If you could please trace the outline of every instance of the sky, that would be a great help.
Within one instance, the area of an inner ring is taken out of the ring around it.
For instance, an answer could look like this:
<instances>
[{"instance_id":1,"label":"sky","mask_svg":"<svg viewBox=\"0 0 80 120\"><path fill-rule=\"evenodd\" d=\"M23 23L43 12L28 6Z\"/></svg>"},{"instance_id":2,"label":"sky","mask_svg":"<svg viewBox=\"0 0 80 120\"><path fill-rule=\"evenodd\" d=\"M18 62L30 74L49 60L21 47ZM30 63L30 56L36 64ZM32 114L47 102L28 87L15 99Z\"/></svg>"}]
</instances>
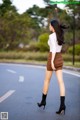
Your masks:
<instances>
[{"instance_id":1,"label":"sky","mask_svg":"<svg viewBox=\"0 0 80 120\"><path fill-rule=\"evenodd\" d=\"M42 0L10 0L13 1L13 5L15 5L17 9L20 14L24 12L35 4L36 5L38 5L40 7L45 7L44 1ZM63 4L59 4L58 7L63 8L65 6ZM0 0L0 3L2 3L2 0ZM53 0L55 1L57 0ZM58 0L60 1L62 0Z\"/></svg>"}]
</instances>

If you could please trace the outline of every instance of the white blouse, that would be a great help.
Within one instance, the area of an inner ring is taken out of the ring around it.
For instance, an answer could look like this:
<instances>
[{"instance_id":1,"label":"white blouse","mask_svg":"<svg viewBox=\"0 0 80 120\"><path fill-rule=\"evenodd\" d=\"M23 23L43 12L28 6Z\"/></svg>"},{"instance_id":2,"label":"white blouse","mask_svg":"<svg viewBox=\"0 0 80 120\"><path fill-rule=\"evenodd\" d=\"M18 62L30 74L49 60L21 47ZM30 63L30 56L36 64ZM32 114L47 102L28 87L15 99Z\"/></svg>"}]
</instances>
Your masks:
<instances>
[{"instance_id":1,"label":"white blouse","mask_svg":"<svg viewBox=\"0 0 80 120\"><path fill-rule=\"evenodd\" d=\"M48 44L50 48L50 52L54 53L59 52L61 52L62 46L63 45L58 45L57 37L55 32L49 35L49 37Z\"/></svg>"}]
</instances>

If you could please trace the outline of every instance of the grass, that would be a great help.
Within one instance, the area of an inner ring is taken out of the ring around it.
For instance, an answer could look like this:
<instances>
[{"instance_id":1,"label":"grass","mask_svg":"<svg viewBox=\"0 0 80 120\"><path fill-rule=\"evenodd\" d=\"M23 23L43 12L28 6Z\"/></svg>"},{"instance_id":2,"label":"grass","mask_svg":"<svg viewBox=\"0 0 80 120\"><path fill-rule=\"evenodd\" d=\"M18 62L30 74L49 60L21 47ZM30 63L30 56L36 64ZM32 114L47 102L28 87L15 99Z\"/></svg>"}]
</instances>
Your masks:
<instances>
[{"instance_id":1,"label":"grass","mask_svg":"<svg viewBox=\"0 0 80 120\"><path fill-rule=\"evenodd\" d=\"M80 62L75 62L74 66L72 62L65 62L64 60L64 66L69 66L73 67L80 68Z\"/></svg>"},{"instance_id":2,"label":"grass","mask_svg":"<svg viewBox=\"0 0 80 120\"><path fill-rule=\"evenodd\" d=\"M35 64L46 65L47 61L48 52L47 54L47 52L43 53L37 52L24 52L14 51L11 51L7 52L0 52L0 62L6 63L4 62L11 63L26 63ZM68 54L63 54L64 64L64 66L70 66L75 67L80 68L80 61L79 63L80 59L80 56L75 56L76 59L75 64L74 66L73 66L72 61L72 56Z\"/></svg>"}]
</instances>

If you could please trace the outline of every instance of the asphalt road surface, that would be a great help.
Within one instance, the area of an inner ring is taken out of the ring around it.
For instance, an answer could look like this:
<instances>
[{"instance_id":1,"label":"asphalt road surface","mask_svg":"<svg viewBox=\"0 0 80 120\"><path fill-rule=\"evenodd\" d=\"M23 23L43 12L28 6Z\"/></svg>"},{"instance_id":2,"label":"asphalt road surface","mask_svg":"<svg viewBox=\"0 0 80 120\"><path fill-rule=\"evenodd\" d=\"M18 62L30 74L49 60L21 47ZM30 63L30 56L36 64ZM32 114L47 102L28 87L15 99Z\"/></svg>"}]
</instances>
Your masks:
<instances>
[{"instance_id":1,"label":"asphalt road surface","mask_svg":"<svg viewBox=\"0 0 80 120\"><path fill-rule=\"evenodd\" d=\"M53 75L51 79L50 85L47 98L47 104L44 111L43 108L38 108L37 103L38 102L40 102L42 94L42 91L45 74L45 67L28 65L12 64L2 64L4 63L0 64L0 117L4 118L8 117L8 120L80 120L80 74L78 74L72 71L67 70L63 70L63 76L65 84L66 90L66 111L65 115L56 115L55 111L56 112L58 110L59 106L59 88L57 80L55 73L53 73ZM8 112L8 116L6 116L6 114L1 112Z\"/></svg>"}]
</instances>

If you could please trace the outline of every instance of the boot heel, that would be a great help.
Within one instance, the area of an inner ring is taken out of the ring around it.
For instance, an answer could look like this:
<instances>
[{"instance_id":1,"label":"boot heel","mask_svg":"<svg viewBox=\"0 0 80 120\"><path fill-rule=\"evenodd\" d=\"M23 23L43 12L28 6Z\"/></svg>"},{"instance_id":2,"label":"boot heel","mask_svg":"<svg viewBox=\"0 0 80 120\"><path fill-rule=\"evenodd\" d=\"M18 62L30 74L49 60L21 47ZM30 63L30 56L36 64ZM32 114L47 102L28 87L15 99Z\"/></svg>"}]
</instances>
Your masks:
<instances>
[{"instance_id":1,"label":"boot heel","mask_svg":"<svg viewBox=\"0 0 80 120\"><path fill-rule=\"evenodd\" d=\"M65 114L65 110L63 110L59 113L62 114L66 115Z\"/></svg>"},{"instance_id":2,"label":"boot heel","mask_svg":"<svg viewBox=\"0 0 80 120\"><path fill-rule=\"evenodd\" d=\"M43 111L45 109L45 105L44 104Z\"/></svg>"},{"instance_id":3,"label":"boot heel","mask_svg":"<svg viewBox=\"0 0 80 120\"><path fill-rule=\"evenodd\" d=\"M65 114L66 106L62 107L60 107L59 111L56 112L56 114L63 114L63 112L65 116Z\"/></svg>"}]
</instances>

